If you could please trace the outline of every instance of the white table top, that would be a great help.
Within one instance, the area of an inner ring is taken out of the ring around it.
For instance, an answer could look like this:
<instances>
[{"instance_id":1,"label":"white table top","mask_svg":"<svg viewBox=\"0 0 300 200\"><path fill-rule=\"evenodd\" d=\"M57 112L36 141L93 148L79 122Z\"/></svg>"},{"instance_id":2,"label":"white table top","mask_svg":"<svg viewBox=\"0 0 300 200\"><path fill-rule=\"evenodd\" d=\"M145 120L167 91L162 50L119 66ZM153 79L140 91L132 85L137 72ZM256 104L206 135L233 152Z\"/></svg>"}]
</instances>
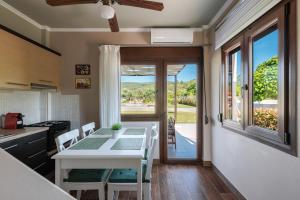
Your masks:
<instances>
[{"instance_id":1,"label":"white table top","mask_svg":"<svg viewBox=\"0 0 300 200\"><path fill-rule=\"evenodd\" d=\"M52 159L107 159L115 159L119 158L126 159L142 159L144 156L146 141L146 129L145 127L144 135L124 135L123 133L128 129L134 129L138 127L133 127L135 128L124 128L120 130L116 138L111 138L111 136L107 135L94 135L92 134L85 138L109 138L99 149L93 150L79 150L69 149L72 147L70 147L65 150L60 152L52 157ZM112 146L121 138L143 138L143 142L142 147L140 150L111 150Z\"/></svg>"}]
</instances>

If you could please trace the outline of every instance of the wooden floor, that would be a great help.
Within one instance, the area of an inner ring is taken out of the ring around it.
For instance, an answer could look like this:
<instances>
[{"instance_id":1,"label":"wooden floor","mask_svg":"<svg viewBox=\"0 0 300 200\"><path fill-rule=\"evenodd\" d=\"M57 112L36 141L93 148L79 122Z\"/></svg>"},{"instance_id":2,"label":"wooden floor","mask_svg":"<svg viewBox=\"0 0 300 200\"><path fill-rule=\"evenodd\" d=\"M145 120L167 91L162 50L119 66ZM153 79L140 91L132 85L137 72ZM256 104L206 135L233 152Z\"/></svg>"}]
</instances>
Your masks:
<instances>
[{"instance_id":1,"label":"wooden floor","mask_svg":"<svg viewBox=\"0 0 300 200\"><path fill-rule=\"evenodd\" d=\"M234 200L238 199L235 196L215 173L211 168L204 168L200 166L188 165L156 165L153 169L152 197L153 200ZM88 191L82 193L82 200L98 200L97 191ZM121 192L118 200L136 200L136 192Z\"/></svg>"}]
</instances>

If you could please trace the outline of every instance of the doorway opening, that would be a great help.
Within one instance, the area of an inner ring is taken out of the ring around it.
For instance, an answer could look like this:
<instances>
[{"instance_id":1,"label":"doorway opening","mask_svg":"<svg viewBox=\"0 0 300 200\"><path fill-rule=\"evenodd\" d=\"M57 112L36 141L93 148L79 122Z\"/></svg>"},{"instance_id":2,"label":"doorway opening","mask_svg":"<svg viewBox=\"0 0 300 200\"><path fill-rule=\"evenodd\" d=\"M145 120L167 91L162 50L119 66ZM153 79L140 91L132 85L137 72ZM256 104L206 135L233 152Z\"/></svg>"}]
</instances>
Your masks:
<instances>
[{"instance_id":1,"label":"doorway opening","mask_svg":"<svg viewBox=\"0 0 300 200\"><path fill-rule=\"evenodd\" d=\"M168 136L168 159L197 159L197 90L198 86L197 81L197 64L171 64L167 66L167 112L167 118L168 128L167 132Z\"/></svg>"}]
</instances>

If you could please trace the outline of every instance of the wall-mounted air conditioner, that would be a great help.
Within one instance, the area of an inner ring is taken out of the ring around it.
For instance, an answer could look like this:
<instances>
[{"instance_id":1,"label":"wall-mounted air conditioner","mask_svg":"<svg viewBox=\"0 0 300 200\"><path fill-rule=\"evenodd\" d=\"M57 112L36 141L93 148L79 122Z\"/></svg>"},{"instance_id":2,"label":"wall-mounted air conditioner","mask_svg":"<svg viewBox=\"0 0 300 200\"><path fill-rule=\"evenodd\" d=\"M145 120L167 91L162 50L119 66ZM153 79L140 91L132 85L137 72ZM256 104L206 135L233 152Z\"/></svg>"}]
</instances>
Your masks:
<instances>
[{"instance_id":1,"label":"wall-mounted air conditioner","mask_svg":"<svg viewBox=\"0 0 300 200\"><path fill-rule=\"evenodd\" d=\"M193 29L177 28L154 28L156 29L151 29L151 44L192 44L193 42Z\"/></svg>"}]
</instances>

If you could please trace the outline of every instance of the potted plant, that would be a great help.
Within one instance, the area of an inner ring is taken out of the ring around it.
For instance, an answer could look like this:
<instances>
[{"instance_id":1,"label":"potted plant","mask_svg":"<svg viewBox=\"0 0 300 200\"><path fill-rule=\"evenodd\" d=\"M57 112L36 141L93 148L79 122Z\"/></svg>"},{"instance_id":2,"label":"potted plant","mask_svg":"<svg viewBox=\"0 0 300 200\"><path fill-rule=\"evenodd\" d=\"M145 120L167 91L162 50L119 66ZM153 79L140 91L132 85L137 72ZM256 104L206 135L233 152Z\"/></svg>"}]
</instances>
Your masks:
<instances>
[{"instance_id":1,"label":"potted plant","mask_svg":"<svg viewBox=\"0 0 300 200\"><path fill-rule=\"evenodd\" d=\"M115 123L117 124L113 124L112 127L113 132L112 137L112 138L116 138L116 135L120 132L118 131L122 129L122 127L121 123Z\"/></svg>"}]
</instances>

